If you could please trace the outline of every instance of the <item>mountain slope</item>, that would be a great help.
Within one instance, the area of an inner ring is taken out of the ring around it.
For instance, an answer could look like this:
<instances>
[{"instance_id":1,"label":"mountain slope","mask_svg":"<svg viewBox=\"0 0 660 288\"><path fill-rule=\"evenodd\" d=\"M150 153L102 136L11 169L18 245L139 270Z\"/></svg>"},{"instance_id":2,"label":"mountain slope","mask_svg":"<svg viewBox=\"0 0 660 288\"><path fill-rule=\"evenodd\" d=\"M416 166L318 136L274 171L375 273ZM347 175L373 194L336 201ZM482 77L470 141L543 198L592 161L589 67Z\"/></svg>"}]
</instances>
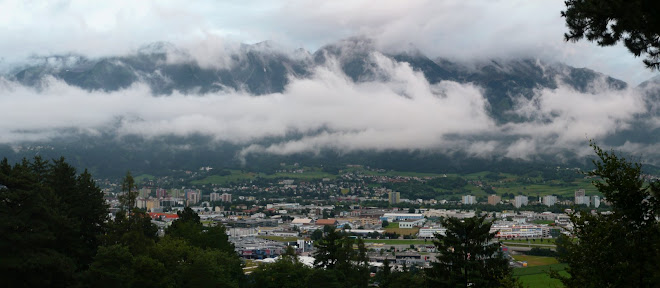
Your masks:
<instances>
[{"instance_id":1,"label":"mountain slope","mask_svg":"<svg viewBox=\"0 0 660 288\"><path fill-rule=\"evenodd\" d=\"M598 97L602 91L629 91L627 83L589 69L532 59L496 59L461 62L446 58L432 59L413 48L402 52L380 51L372 41L362 38L350 38L318 48L313 54L304 50L284 51L271 42L237 46L214 61L206 62L168 43L153 43L129 55L92 59L79 55L36 57L27 64L15 69L3 78L40 90L52 77L89 91L120 91L138 83L147 85L154 97L169 97L176 91L183 94L203 96L208 93L240 91L240 97L258 97L275 93L287 93L287 87L294 79L313 79L320 68L341 71L346 80L356 85L386 83L393 77L382 66L383 58L398 64L405 63L425 77L429 84L439 86L450 81L462 84L469 83L478 88L486 102L485 109L495 123L494 129L509 129L507 135L463 135L445 134L437 136L469 145L476 143L473 149L499 149L500 155L463 150L431 149L364 149L360 151L336 151L328 147L320 147L316 153L294 153L284 156L257 154L244 157L238 154L253 145L269 146L303 139L308 136L318 136L333 129L325 126L309 128L308 132L293 129L283 135L227 143L206 135L192 133L181 136L169 135L143 138L132 134L120 136L116 127L100 129L99 135L71 132L47 141L0 145L0 153L18 158L38 153L54 157L61 155L76 159L81 166L94 167L104 174L122 173L131 165L141 171L185 166L189 169L205 165L235 167L243 164L270 167L290 157L300 162L310 161L317 164L319 158L330 163L370 163L379 167L391 162L428 171L451 171L455 169L473 169L501 161L509 156L511 146L522 148L535 140L532 132L518 136L516 129L524 129L529 122L542 129L559 112L550 111L550 120L536 119L537 115L518 113L522 100L538 106L539 91L554 91L561 89ZM607 146L660 144L660 125L648 119L657 119L660 114L660 90L657 79L640 84L636 89L643 92L647 110L602 139ZM551 151L531 151L538 154L529 159L541 161L581 161L568 144L560 143L559 147ZM550 135L552 141L561 135ZM345 134L356 132L348 129Z\"/></svg>"}]
</instances>

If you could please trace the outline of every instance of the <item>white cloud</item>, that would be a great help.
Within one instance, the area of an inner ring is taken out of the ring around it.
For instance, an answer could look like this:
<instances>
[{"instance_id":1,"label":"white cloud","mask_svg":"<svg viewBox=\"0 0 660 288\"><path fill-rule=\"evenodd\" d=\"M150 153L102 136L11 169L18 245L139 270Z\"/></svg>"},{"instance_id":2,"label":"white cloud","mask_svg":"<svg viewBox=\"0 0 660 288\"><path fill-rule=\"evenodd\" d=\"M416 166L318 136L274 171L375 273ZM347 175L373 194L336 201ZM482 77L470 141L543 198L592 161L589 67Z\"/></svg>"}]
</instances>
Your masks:
<instances>
[{"instance_id":1,"label":"white cloud","mask_svg":"<svg viewBox=\"0 0 660 288\"><path fill-rule=\"evenodd\" d=\"M578 92L567 85L562 84L556 89L547 89L537 90L535 96L528 100L521 100L520 104L516 111L520 115L533 118L535 121L519 124L513 123L505 125L507 130L515 134L534 136L538 138L555 136L555 144L574 144L578 142L583 142L585 138L602 138L625 128L629 128L629 124L633 119L635 115L644 113L648 110L644 103L643 95L634 89L618 90L603 88L608 86L602 78L595 81L591 92L585 93Z\"/></svg>"},{"instance_id":2,"label":"white cloud","mask_svg":"<svg viewBox=\"0 0 660 288\"><path fill-rule=\"evenodd\" d=\"M432 57L444 57L471 60L477 58L539 57L566 62L570 65L591 68L635 84L650 78L653 73L644 68L640 59L634 57L621 45L604 49L588 42L565 43L562 38L566 28L560 13L564 6L562 0L542 1L526 1L522 0L496 1L485 0L473 1L452 0L446 1L417 0L407 1L307 1L295 0L267 1L263 0L243 1L130 1L126 0L97 2L75 0L49 1L32 1L6 0L0 2L0 37L0 62L19 61L32 54L47 55L54 53L78 53L93 57L97 56L127 54L145 44L157 41L166 41L191 50L193 57L200 57L202 65L226 60L222 53L230 43L273 40L287 47L304 47L311 50L346 37L362 35L375 39L381 48L397 50L406 49L413 44Z\"/></svg>"},{"instance_id":3,"label":"white cloud","mask_svg":"<svg viewBox=\"0 0 660 288\"><path fill-rule=\"evenodd\" d=\"M619 91L605 89L604 82L594 82L590 93L581 93L562 84L556 89L539 89L531 100L519 99L515 113L533 119L527 122L499 125L488 115L488 105L481 88L474 85L445 81L431 86L420 72L414 72L408 64L395 62L377 52L368 56L386 80L355 83L342 73L337 62L331 60L327 66L319 66L309 78L291 80L284 92L259 96L238 92L219 92L200 95L175 92L169 96L153 97L147 85L138 83L126 89L114 92L88 91L52 78L47 79L42 89L38 90L4 80L0 81L0 144L49 139L67 133L84 133L95 135L102 131L114 131L119 135L139 135L147 138L168 135L185 136L199 134L210 136L217 141L244 145L243 156L252 153L288 154L333 149L340 152L360 150L424 150L449 153L462 152L475 157L502 157L530 159L539 154L556 154L566 149L580 155L588 154L587 138L601 139L629 126L635 115L648 112L642 91L631 89ZM627 143L625 149L641 149L639 145ZM657 114L651 114L649 122L658 121ZM268 139L272 144L254 144Z\"/></svg>"}]
</instances>

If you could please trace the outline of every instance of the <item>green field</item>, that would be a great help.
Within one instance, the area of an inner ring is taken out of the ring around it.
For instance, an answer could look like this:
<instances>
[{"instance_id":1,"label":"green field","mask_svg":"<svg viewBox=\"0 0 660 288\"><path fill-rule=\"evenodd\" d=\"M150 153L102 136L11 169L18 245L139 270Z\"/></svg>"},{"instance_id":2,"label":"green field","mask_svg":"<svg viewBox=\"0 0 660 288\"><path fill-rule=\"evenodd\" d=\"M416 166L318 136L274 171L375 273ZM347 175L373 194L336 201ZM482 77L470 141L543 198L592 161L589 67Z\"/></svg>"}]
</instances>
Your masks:
<instances>
[{"instance_id":1,"label":"green field","mask_svg":"<svg viewBox=\"0 0 660 288\"><path fill-rule=\"evenodd\" d=\"M229 170L231 174L222 176L218 175L212 175L207 177L203 179L192 181L191 184L196 185L209 185L207 184L225 185L231 182L240 182L252 179L256 177L257 173L248 172L244 172L240 170Z\"/></svg>"},{"instance_id":2,"label":"green field","mask_svg":"<svg viewBox=\"0 0 660 288\"><path fill-rule=\"evenodd\" d=\"M143 183L149 180L153 180L157 178L153 175L147 174L142 174L134 177L133 178L136 183Z\"/></svg>"},{"instance_id":3,"label":"green field","mask_svg":"<svg viewBox=\"0 0 660 288\"><path fill-rule=\"evenodd\" d=\"M592 184L590 179L585 179L579 178L567 183L560 180L550 180L543 182L542 177L533 177L521 176L505 173L498 173L498 176L503 177L502 179L495 181L490 180L485 177L493 172L488 171L466 174L446 174L393 171L379 172L366 170L361 168L349 168L344 171L353 172L359 172L366 175L426 177L461 177L467 180L478 180L487 185L492 186L498 195L506 193L519 194L531 196L543 196L547 195L570 196L574 195L574 191L578 189L585 189L586 193L594 195L599 194ZM462 188L467 190L473 195L479 197L485 197L488 195L482 188L472 184L468 184Z\"/></svg>"},{"instance_id":4,"label":"green field","mask_svg":"<svg viewBox=\"0 0 660 288\"><path fill-rule=\"evenodd\" d=\"M564 287L560 281L549 276L548 271L552 270L559 271L560 275L565 276L569 275L564 271L567 265L565 264L552 264L550 265L531 267L519 268L515 268L513 272L514 276L520 280L524 286L531 288L554 287Z\"/></svg>"},{"instance_id":5,"label":"green field","mask_svg":"<svg viewBox=\"0 0 660 288\"><path fill-rule=\"evenodd\" d=\"M276 173L269 175L263 174L259 174L259 177L269 179L284 178L302 180L322 179L325 178L335 179L338 176L320 171L306 171L302 173Z\"/></svg>"},{"instance_id":6,"label":"green field","mask_svg":"<svg viewBox=\"0 0 660 288\"><path fill-rule=\"evenodd\" d=\"M391 222L393 223L388 223L388 226L384 228L399 228L399 223L397 222Z\"/></svg>"},{"instance_id":7,"label":"green field","mask_svg":"<svg viewBox=\"0 0 660 288\"><path fill-rule=\"evenodd\" d=\"M565 183L558 180L547 181L546 183L541 184L537 183L531 184L524 184L515 177L510 182L496 183L492 183L492 185L497 194L511 193L515 194L522 193L523 195L534 196L556 195L563 196L569 196L574 195L575 190L580 189L585 189L586 193L590 195L598 194L598 192L591 182L591 180L585 179L578 179L569 183Z\"/></svg>"},{"instance_id":8,"label":"green field","mask_svg":"<svg viewBox=\"0 0 660 288\"><path fill-rule=\"evenodd\" d=\"M585 189L587 194L594 195L599 194L589 179L579 178L567 183L560 180L550 180L543 182L542 177L529 177L499 172L498 176L503 178L496 180L487 179L492 172L486 171L468 174L447 174L400 171L390 171L380 172L352 167L343 169L344 172L355 172L367 175L394 176L425 177L461 177L469 181L480 181L487 186L491 186L498 195L509 193L516 195L527 195L531 197L550 195L567 196L573 196L576 189ZM327 173L316 167L302 167L303 173L279 173L269 174L249 172L238 170L228 170L231 175L212 175L190 182L194 185L225 185L242 182L249 181L258 177L265 179L291 179L303 181L319 180L325 178L336 179L337 175ZM461 188L474 196L482 198L487 196L486 191L474 184L468 184ZM437 188L433 188L439 192L448 192ZM146 175L146 179L150 179L154 176ZM382 185L372 185L377 188Z\"/></svg>"},{"instance_id":9,"label":"green field","mask_svg":"<svg viewBox=\"0 0 660 288\"><path fill-rule=\"evenodd\" d=\"M276 173L268 175L263 173L245 172L238 170L229 170L231 174L227 175L213 175L197 180L190 182L194 185L226 185L232 182L237 183L251 180L257 177L268 179L275 179L282 178L306 181L314 179L321 179L326 178L335 179L337 176L324 172L311 169L310 170L306 170L302 173Z\"/></svg>"},{"instance_id":10,"label":"green field","mask_svg":"<svg viewBox=\"0 0 660 288\"><path fill-rule=\"evenodd\" d=\"M354 168L350 168L342 169L346 172L359 172L364 175L379 176L395 176L418 177L441 177L446 174L414 172L400 171L395 171L391 170L383 172L379 172L375 171L367 170L363 168L356 168L352 167ZM449 176L449 174L445 175Z\"/></svg>"},{"instance_id":11,"label":"green field","mask_svg":"<svg viewBox=\"0 0 660 288\"><path fill-rule=\"evenodd\" d=\"M513 258L517 261L523 261L527 262L528 266L528 267L543 266L554 264L558 263L557 259L553 257L532 256L524 255L512 255Z\"/></svg>"}]
</instances>

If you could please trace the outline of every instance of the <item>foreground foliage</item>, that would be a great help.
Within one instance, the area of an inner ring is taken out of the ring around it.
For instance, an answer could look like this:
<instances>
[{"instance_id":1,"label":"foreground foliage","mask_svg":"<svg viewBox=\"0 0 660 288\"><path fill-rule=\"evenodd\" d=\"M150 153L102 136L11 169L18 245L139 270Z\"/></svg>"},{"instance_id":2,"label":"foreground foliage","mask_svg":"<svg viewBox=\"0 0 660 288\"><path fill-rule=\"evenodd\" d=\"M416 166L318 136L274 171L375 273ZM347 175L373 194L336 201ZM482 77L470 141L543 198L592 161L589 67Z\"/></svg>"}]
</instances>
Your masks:
<instances>
[{"instance_id":1,"label":"foreground foliage","mask_svg":"<svg viewBox=\"0 0 660 288\"><path fill-rule=\"evenodd\" d=\"M0 272L4 277L4 287L238 287L243 280L241 262L227 238L224 227L204 227L195 213L188 208L182 212L163 238L157 236L158 229L147 214L135 208L135 184L129 172L125 178L121 200L123 207L112 220L108 219L109 212L101 191L95 184L90 174L86 171L78 175L75 169L62 159L46 161L36 156L32 161L24 160L12 166L6 159L0 162L0 229Z\"/></svg>"},{"instance_id":2,"label":"foreground foliage","mask_svg":"<svg viewBox=\"0 0 660 288\"><path fill-rule=\"evenodd\" d=\"M593 162L597 168L588 175L598 177L594 184L610 203L613 214L594 214L583 212L572 215L571 220L574 226L572 233L579 241L570 241L564 236L556 241L560 261L568 264L567 271L570 277L564 277L556 273L555 277L560 279L568 287L657 287L660 268L658 260L659 253L660 231L656 217L659 211L658 193L660 186L658 182L647 184L642 177L640 164L631 162L612 153L604 151L599 147L592 145L599 159Z\"/></svg>"},{"instance_id":3,"label":"foreground foliage","mask_svg":"<svg viewBox=\"0 0 660 288\"><path fill-rule=\"evenodd\" d=\"M0 162L0 184L6 187L0 189L0 253L0 270L4 276L6 285L10 287L23 286L36 286L65 287L74 284L78 275L89 267L100 243L98 236L107 232L107 208L102 193L86 170L78 175L74 168L61 159L50 162L36 156L33 161L24 160L11 167L6 158Z\"/></svg>"},{"instance_id":4,"label":"foreground foliage","mask_svg":"<svg viewBox=\"0 0 660 288\"><path fill-rule=\"evenodd\" d=\"M503 281L512 281L511 277L512 271L501 251L499 242L493 241L495 234L490 232L492 223L486 220L486 216L462 219L450 218L442 220L442 224L447 230L445 235L436 234L437 239L434 243L439 253L437 261L429 272L429 280L434 286L443 287L499 287Z\"/></svg>"},{"instance_id":5,"label":"foreground foliage","mask_svg":"<svg viewBox=\"0 0 660 288\"><path fill-rule=\"evenodd\" d=\"M636 56L646 55L643 61L648 68L655 69L660 68L660 20L658 16L660 12L660 5L654 0L637 0L633 1L619 0L565 0L566 8L561 15L565 17L569 32L564 35L566 40L575 41L585 38L590 41L595 41L601 46L613 46L621 40L628 50Z\"/></svg>"}]
</instances>

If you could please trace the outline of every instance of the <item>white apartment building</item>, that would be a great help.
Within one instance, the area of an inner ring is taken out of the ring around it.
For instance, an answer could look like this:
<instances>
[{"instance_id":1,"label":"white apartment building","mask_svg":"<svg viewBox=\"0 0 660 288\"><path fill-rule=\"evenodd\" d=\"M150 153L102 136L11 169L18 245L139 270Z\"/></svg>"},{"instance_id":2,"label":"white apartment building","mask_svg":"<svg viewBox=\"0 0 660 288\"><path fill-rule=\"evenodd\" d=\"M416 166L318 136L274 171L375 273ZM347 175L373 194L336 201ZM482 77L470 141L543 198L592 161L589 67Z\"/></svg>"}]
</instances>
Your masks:
<instances>
[{"instance_id":1,"label":"white apartment building","mask_svg":"<svg viewBox=\"0 0 660 288\"><path fill-rule=\"evenodd\" d=\"M591 200L589 196L576 196L575 199L575 205L585 205L590 206L590 200Z\"/></svg>"},{"instance_id":2,"label":"white apartment building","mask_svg":"<svg viewBox=\"0 0 660 288\"><path fill-rule=\"evenodd\" d=\"M551 195L547 195L543 197L542 203L547 206L549 207L555 205L557 202L558 201L557 196Z\"/></svg>"},{"instance_id":3,"label":"white apartment building","mask_svg":"<svg viewBox=\"0 0 660 288\"><path fill-rule=\"evenodd\" d=\"M528 205L528 197L524 195L516 195L514 199L514 204L516 208L521 208L519 207L524 206Z\"/></svg>"},{"instance_id":4,"label":"white apartment building","mask_svg":"<svg viewBox=\"0 0 660 288\"><path fill-rule=\"evenodd\" d=\"M419 229L418 236L420 238L434 238L436 233L443 235L443 236L446 235L446 228L438 227L424 227Z\"/></svg>"},{"instance_id":5,"label":"white apartment building","mask_svg":"<svg viewBox=\"0 0 660 288\"><path fill-rule=\"evenodd\" d=\"M466 195L462 196L462 204L467 205L471 205L476 204L476 197L472 195Z\"/></svg>"},{"instance_id":6,"label":"white apartment building","mask_svg":"<svg viewBox=\"0 0 660 288\"><path fill-rule=\"evenodd\" d=\"M548 237L550 228L548 226L527 224L493 224L490 231L491 233L496 232L496 237L503 238L535 238Z\"/></svg>"},{"instance_id":7,"label":"white apartment building","mask_svg":"<svg viewBox=\"0 0 660 288\"><path fill-rule=\"evenodd\" d=\"M400 221L399 224L399 228L410 228L417 227L423 225L426 219L422 218L423 219L408 220Z\"/></svg>"}]
</instances>

